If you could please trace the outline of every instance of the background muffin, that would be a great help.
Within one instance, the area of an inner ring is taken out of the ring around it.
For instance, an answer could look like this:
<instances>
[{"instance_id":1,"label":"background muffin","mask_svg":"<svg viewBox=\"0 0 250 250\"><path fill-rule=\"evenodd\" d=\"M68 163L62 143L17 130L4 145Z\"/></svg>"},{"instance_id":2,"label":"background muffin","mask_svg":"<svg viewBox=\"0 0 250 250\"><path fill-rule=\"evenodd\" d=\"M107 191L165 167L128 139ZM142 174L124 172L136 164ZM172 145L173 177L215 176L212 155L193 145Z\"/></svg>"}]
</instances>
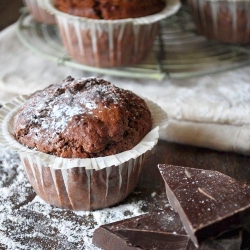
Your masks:
<instances>
[{"instance_id":1,"label":"background muffin","mask_svg":"<svg viewBox=\"0 0 250 250\"><path fill-rule=\"evenodd\" d=\"M246 0L222 0L218 1L208 0L188 0L188 3L191 8L191 13L197 27L198 32L203 35L210 39L214 39L223 42L231 43L246 44L250 42L250 1Z\"/></svg>"},{"instance_id":2,"label":"background muffin","mask_svg":"<svg viewBox=\"0 0 250 250\"><path fill-rule=\"evenodd\" d=\"M31 13L33 17L37 22L49 24L54 24L56 23L55 18L52 14L48 13L42 6L42 4L44 0L23 0L24 4L28 7L29 12Z\"/></svg>"},{"instance_id":3,"label":"background muffin","mask_svg":"<svg viewBox=\"0 0 250 250\"><path fill-rule=\"evenodd\" d=\"M109 68L126 66L140 63L148 54L151 49L158 32L159 21L176 12L180 6L179 0L169 0L139 1L129 1L125 0L121 1L106 1L102 0L98 1L87 1L45 0L46 7L50 12L56 16L57 22L64 46L71 57L78 62L88 66ZM141 17L133 17L144 15Z\"/></svg>"}]
</instances>

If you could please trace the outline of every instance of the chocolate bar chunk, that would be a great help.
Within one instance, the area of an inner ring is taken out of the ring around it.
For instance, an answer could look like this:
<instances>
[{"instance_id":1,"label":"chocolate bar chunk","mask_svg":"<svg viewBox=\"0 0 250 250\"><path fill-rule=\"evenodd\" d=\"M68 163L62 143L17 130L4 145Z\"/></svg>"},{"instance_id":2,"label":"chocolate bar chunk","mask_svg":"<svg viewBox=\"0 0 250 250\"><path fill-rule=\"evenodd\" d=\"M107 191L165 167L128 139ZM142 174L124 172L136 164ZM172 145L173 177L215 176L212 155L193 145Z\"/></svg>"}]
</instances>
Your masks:
<instances>
[{"instance_id":1,"label":"chocolate bar chunk","mask_svg":"<svg viewBox=\"0 0 250 250\"><path fill-rule=\"evenodd\" d=\"M171 205L180 216L180 218L186 231L196 246L208 238L216 236L222 233L250 223L250 186L239 182L228 176L216 171L205 170L168 165L159 165L158 167L165 182L167 196Z\"/></svg>"},{"instance_id":2,"label":"chocolate bar chunk","mask_svg":"<svg viewBox=\"0 0 250 250\"><path fill-rule=\"evenodd\" d=\"M102 226L95 230L93 237L93 244L105 250L117 249L122 250L137 250L141 249L162 250L207 250L233 250L240 249L242 238L242 233L239 231L233 231L229 236L229 234L216 240L210 240L206 241L197 249L189 238L184 229L178 214L169 208L164 211L157 211L147 214L124 220L105 225Z\"/></svg>"},{"instance_id":3,"label":"chocolate bar chunk","mask_svg":"<svg viewBox=\"0 0 250 250\"><path fill-rule=\"evenodd\" d=\"M94 232L93 239L93 244L105 250L116 249L122 250L143 249L171 249L175 250L186 249L189 239L185 231L179 218L179 215L169 208L164 211L158 211L132 218L101 226Z\"/></svg>"}]
</instances>

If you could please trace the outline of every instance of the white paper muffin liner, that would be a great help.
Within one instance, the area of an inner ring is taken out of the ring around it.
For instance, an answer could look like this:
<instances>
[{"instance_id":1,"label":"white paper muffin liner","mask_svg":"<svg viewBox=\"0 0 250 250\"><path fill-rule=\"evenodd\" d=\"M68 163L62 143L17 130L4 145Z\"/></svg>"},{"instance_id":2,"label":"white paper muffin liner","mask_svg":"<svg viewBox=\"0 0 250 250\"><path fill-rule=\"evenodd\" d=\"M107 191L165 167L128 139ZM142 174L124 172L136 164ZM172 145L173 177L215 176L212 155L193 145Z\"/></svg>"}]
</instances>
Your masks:
<instances>
[{"instance_id":1,"label":"white paper muffin liner","mask_svg":"<svg viewBox=\"0 0 250 250\"><path fill-rule=\"evenodd\" d=\"M75 60L83 64L96 67L114 67L125 66L138 63L146 57L152 46L155 38L158 32L158 27L159 21L177 12L180 6L179 0L171 0L167 1L167 6L160 12L156 14L144 17L113 20L104 20L81 17L67 14L58 10L53 6L54 0L44 0L44 8L45 8L56 17L63 43L68 53Z\"/></svg>"},{"instance_id":2,"label":"white paper muffin liner","mask_svg":"<svg viewBox=\"0 0 250 250\"><path fill-rule=\"evenodd\" d=\"M42 4L44 0L23 0L24 4L28 7L29 11L32 15L36 21L43 23L50 24L55 24L56 22L54 15L49 13L49 12L42 7L43 6Z\"/></svg>"},{"instance_id":3,"label":"white paper muffin liner","mask_svg":"<svg viewBox=\"0 0 250 250\"><path fill-rule=\"evenodd\" d=\"M250 1L248 0L188 0L188 3L191 8L191 13L196 24L199 33L210 39L214 39L222 42L244 44L250 43Z\"/></svg>"},{"instance_id":4,"label":"white paper muffin liner","mask_svg":"<svg viewBox=\"0 0 250 250\"><path fill-rule=\"evenodd\" d=\"M0 110L0 122L1 126L0 137L0 144L4 147L18 152L30 182L37 194L48 203L59 207L77 210L91 210L98 209L113 205L125 199L132 191L135 187L139 178L144 158L146 152L152 149L157 142L159 137L159 131L166 128L168 121L166 113L157 105L149 100L145 100L152 114L153 120L152 130L132 149L118 154L104 157L90 158L85 159L73 158L72 159L59 157L36 151L25 147L15 140L13 130L13 118L27 98L27 96L21 96L4 105Z\"/></svg>"},{"instance_id":5,"label":"white paper muffin liner","mask_svg":"<svg viewBox=\"0 0 250 250\"><path fill-rule=\"evenodd\" d=\"M97 171L93 169L87 169L83 167L56 169L48 167L40 158L35 155L28 155L20 153L20 157L26 173L29 180L36 193L44 200L50 204L63 208L75 210L95 210L114 205L125 199L133 190L136 186L139 178L145 154L142 154L135 159L131 158L131 159L118 166L111 166Z\"/></svg>"}]
</instances>

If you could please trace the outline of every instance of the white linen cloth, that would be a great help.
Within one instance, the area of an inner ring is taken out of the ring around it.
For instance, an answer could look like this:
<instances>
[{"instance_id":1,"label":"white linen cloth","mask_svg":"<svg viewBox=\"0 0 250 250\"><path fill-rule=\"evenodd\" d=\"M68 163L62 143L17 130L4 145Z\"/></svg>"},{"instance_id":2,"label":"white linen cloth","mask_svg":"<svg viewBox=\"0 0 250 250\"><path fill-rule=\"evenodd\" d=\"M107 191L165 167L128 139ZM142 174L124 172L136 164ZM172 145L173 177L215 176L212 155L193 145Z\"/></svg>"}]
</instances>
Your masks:
<instances>
[{"instance_id":1,"label":"white linen cloth","mask_svg":"<svg viewBox=\"0 0 250 250\"><path fill-rule=\"evenodd\" d=\"M216 74L180 80L166 79L160 82L154 80L117 78L105 75L94 75L101 77L110 81L117 86L128 89L157 103L168 113L169 119L169 125L166 130L162 132L161 139L191 145L226 151L232 151L250 155L250 65L243 68ZM75 78L93 76L94 74L62 66L58 66L53 62L49 61L30 51L20 43L15 33L16 25L12 25L0 33L0 103L2 104L20 94L29 94L36 90L41 89L51 84L59 82L70 75Z\"/></svg>"}]
</instances>

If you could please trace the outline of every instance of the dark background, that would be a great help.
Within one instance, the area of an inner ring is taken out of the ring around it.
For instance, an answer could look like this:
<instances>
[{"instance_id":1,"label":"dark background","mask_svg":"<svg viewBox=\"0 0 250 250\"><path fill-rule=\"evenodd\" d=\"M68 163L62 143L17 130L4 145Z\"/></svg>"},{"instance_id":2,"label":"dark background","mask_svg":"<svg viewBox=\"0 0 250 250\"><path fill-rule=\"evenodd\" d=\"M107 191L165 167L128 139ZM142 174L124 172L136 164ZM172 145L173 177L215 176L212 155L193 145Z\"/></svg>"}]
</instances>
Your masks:
<instances>
[{"instance_id":1,"label":"dark background","mask_svg":"<svg viewBox=\"0 0 250 250\"><path fill-rule=\"evenodd\" d=\"M18 18L20 14L19 15L19 10L23 5L23 4L22 0L0 0L0 30L2 30L6 27L10 25L15 22Z\"/></svg>"}]
</instances>

